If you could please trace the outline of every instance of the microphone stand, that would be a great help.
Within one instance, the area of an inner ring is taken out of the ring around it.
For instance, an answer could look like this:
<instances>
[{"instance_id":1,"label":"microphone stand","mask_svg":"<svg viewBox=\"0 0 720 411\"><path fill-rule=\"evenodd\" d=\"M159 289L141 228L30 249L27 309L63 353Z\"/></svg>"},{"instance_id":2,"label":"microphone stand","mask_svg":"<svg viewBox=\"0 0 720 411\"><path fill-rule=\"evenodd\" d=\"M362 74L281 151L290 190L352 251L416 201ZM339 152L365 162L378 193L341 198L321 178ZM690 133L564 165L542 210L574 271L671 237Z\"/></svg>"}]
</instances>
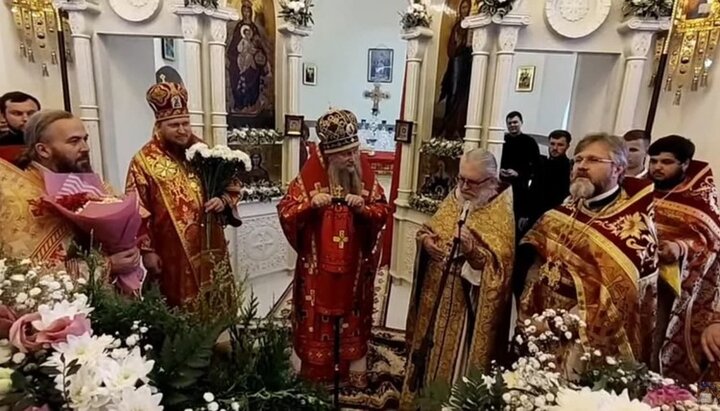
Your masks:
<instances>
[{"instance_id":1,"label":"microphone stand","mask_svg":"<svg viewBox=\"0 0 720 411\"><path fill-rule=\"evenodd\" d=\"M414 351L411 357L411 361L413 368L409 380L409 387L412 392L418 392L423 389L425 377L429 360L429 352L433 345L434 333L435 329L434 325L434 321L438 314L440 303L442 299L441 295L435 299L431 313L431 324L425 334L418 350ZM460 243L460 237L456 235L453 239L451 250L444 268L439 284L439 290L442 295L446 286L447 280L451 272ZM459 233L465 222L467 215L467 210L463 210L462 218L457 223ZM439 365L439 356L438 358L438 367Z\"/></svg>"}]
</instances>

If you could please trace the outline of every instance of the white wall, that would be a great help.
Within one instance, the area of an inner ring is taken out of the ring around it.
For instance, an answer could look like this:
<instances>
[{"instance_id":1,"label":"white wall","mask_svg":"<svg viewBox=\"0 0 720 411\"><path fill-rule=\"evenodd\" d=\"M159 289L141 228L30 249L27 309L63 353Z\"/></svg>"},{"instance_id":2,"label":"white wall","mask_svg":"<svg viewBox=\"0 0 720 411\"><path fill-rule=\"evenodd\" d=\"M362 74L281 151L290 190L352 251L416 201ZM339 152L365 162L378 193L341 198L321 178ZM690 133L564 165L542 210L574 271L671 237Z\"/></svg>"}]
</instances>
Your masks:
<instances>
[{"instance_id":1,"label":"white wall","mask_svg":"<svg viewBox=\"0 0 720 411\"><path fill-rule=\"evenodd\" d=\"M100 35L96 44L102 67L98 67L98 84L104 85L98 89L98 98L101 109L103 155L106 179L115 187L121 189L124 185L128 167L132 156L151 138L154 121L153 114L145 99L145 94L149 87L155 83L155 54L154 39L149 37Z\"/></svg>"},{"instance_id":2,"label":"white wall","mask_svg":"<svg viewBox=\"0 0 720 411\"><path fill-rule=\"evenodd\" d=\"M394 63L393 82L381 84L382 89L390 94L390 99L381 101L379 118L387 120L392 125L398 117L401 104L406 44L400 37L399 17L398 12L407 8L407 0L315 0L314 17L318 24L314 26L312 35L304 42L304 62L317 65L317 86L301 86L301 96L300 111L310 120L315 120L331 106L350 109L361 119L370 119L372 102L363 97L363 92L372 89L373 84L367 82L367 61L369 48L394 48Z\"/></svg>"},{"instance_id":3,"label":"white wall","mask_svg":"<svg viewBox=\"0 0 720 411\"><path fill-rule=\"evenodd\" d=\"M519 111L523 114L524 124L523 131L527 133L546 135L556 129L562 128L567 106L571 99L576 63L576 54L554 53L518 52L514 56L512 73L513 85L510 89L504 112L515 110ZM515 91L518 69L522 66L536 66L534 86L532 92L519 92Z\"/></svg>"}]
</instances>

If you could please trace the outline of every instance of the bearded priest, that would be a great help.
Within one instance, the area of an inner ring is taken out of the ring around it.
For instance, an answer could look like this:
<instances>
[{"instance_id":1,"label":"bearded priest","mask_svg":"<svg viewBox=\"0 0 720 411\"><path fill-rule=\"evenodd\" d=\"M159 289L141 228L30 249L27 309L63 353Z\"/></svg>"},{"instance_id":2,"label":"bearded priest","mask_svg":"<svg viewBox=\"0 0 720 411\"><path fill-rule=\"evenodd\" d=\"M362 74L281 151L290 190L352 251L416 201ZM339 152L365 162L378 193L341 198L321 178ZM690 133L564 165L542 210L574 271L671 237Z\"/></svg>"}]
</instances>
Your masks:
<instances>
[{"instance_id":1,"label":"bearded priest","mask_svg":"<svg viewBox=\"0 0 720 411\"><path fill-rule=\"evenodd\" d=\"M346 110L331 110L317 121L316 131L320 139L319 151L314 150L298 175L290 184L286 195L278 205L279 218L286 237L298 254L293 285L293 361L301 376L309 380L328 382L333 380L335 360L335 332L339 329L340 373L344 380L349 375L351 384L360 387L365 385L366 357L372 322L374 276L377 268L380 238L389 210L382 188L378 183L368 162L360 157L357 120L354 114Z\"/></svg>"},{"instance_id":2,"label":"bearded priest","mask_svg":"<svg viewBox=\"0 0 720 411\"><path fill-rule=\"evenodd\" d=\"M545 214L522 240L519 260L521 271L527 272L525 288L519 303L519 320L523 321L547 309L563 309L576 314L587 324L587 328L579 334L585 349L600 349L604 354L630 360L648 361L652 344L657 273L657 242L652 212L653 202L653 187L649 181L623 177L627 166L628 151L622 140L614 136L598 134L585 137L576 147L571 177L570 196L563 204Z\"/></svg>"},{"instance_id":3,"label":"bearded priest","mask_svg":"<svg viewBox=\"0 0 720 411\"><path fill-rule=\"evenodd\" d=\"M489 371L491 361L501 357L507 346L511 295L510 282L513 265L515 241L512 188L497 181L497 161L492 154L482 149L474 149L465 153L460 160L458 184L454 191L445 199L433 217L417 234L418 247L413 286L406 329L409 351L400 409L405 410L413 409L413 402L421 388L436 381L443 381L450 384L470 370ZM444 277L454 237L459 237L459 257L453 256L448 276ZM458 232L458 222L462 218L464 223Z\"/></svg>"},{"instance_id":4,"label":"bearded priest","mask_svg":"<svg viewBox=\"0 0 720 411\"><path fill-rule=\"evenodd\" d=\"M663 374L684 383L696 383L708 368L716 372L716 365L720 358L720 308L717 303L720 298L720 217L717 200L717 191L711 168L707 163L693 160L695 146L691 141L681 136L674 135L658 139L649 147L650 161L650 175L655 184L656 209L656 219L660 243L659 250L661 273L671 287L660 285L659 314L659 328L662 343L660 357Z\"/></svg>"}]
</instances>

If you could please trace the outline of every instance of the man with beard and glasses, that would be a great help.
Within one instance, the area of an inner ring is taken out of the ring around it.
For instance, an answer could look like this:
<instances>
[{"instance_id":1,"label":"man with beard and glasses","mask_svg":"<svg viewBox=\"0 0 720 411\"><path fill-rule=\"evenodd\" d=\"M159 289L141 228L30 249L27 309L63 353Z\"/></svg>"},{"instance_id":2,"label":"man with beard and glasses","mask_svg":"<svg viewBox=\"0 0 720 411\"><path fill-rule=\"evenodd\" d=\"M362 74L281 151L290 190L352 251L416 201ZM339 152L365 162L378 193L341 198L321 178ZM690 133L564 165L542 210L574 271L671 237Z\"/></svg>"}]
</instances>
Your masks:
<instances>
[{"instance_id":1,"label":"man with beard and glasses","mask_svg":"<svg viewBox=\"0 0 720 411\"><path fill-rule=\"evenodd\" d=\"M648 175L648 170L646 166L648 147L650 144L650 135L643 130L631 130L624 134L623 138L628 149L628 169L626 173L629 176L637 178L646 178Z\"/></svg>"},{"instance_id":2,"label":"man with beard and glasses","mask_svg":"<svg viewBox=\"0 0 720 411\"><path fill-rule=\"evenodd\" d=\"M316 129L320 139L319 150L312 150L311 155L296 178L291 181L285 196L278 205L279 218L284 232L290 244L298 254L293 285L293 363L304 379L325 382L332 381L334 374L335 329L340 329L340 372L343 380L349 378L352 385L362 387L366 385L366 358L372 322L374 280L377 268L382 232L389 210L384 194L369 164L359 153L358 124L354 114L346 110L331 110L318 119Z\"/></svg>"},{"instance_id":3,"label":"man with beard and glasses","mask_svg":"<svg viewBox=\"0 0 720 411\"><path fill-rule=\"evenodd\" d=\"M464 154L460 160L458 185L447 197L434 215L417 234L418 251L406 330L406 339L409 350L400 409L411 410L414 399L422 388L440 380L451 384L471 370L489 371L490 364L505 352L510 318L510 287L515 245L515 235L511 188L497 180L497 162L492 154L482 149L473 149ZM459 237L459 255L453 257L453 265L442 289L442 279L454 237ZM467 211L463 226L458 234L458 221L462 216ZM431 332L433 344L422 343ZM436 300L440 302L437 313L433 313Z\"/></svg>"},{"instance_id":4,"label":"man with beard and glasses","mask_svg":"<svg viewBox=\"0 0 720 411\"><path fill-rule=\"evenodd\" d=\"M145 228L149 235L140 245L143 261L150 280L159 282L160 290L171 306L186 306L193 302L199 291L211 281L213 264L225 259L228 255L223 227L214 219L210 228L209 243L204 245L206 233L204 219L205 213L224 214L229 216L234 213L240 194L240 184L230 184L222 196L205 200L200 177L191 167L184 152L191 146L201 140L192 133L187 105L188 99L187 91L182 85L173 83L161 83L151 86L146 96L156 118L152 139L133 157L129 168L126 185L126 192L136 191L142 207L148 212L144 217ZM213 258L208 258L210 250Z\"/></svg>"},{"instance_id":5,"label":"man with beard and glasses","mask_svg":"<svg viewBox=\"0 0 720 411\"><path fill-rule=\"evenodd\" d=\"M81 120L64 111L43 111L32 115L25 127L26 151L22 157L21 169L0 159L0 237L0 246L9 256L22 259L28 258L58 266L66 265L69 271L77 275L77 261L71 259L68 253L73 243L86 247L90 240L83 234L75 231L67 220L45 207L40 200L45 193L44 171L58 173L92 173L87 142L88 135ZM137 266L140 256L138 249L134 248L109 256L107 262L111 272L125 272L129 269Z\"/></svg>"},{"instance_id":6,"label":"man with beard and glasses","mask_svg":"<svg viewBox=\"0 0 720 411\"><path fill-rule=\"evenodd\" d=\"M649 148L650 161L649 172L655 184L656 218L659 242L659 255L662 276L670 287L661 282L659 289L658 312L658 340L661 344L660 351L660 362L662 373L683 383L696 383L709 366L715 369L720 357L720 307L717 303L720 299L720 215L718 208L716 187L711 168L707 163L693 160L695 145L689 140L675 134L657 140Z\"/></svg>"},{"instance_id":7,"label":"man with beard and glasses","mask_svg":"<svg viewBox=\"0 0 720 411\"><path fill-rule=\"evenodd\" d=\"M547 309L564 309L577 314L587 325L586 332L580 334L583 345L600 349L604 354L629 359L645 360L650 354L657 277L655 228L652 217L653 199L653 187L649 181L623 177L627 164L627 149L621 139L603 134L586 136L576 147L570 185L570 198L563 204L544 214L521 242L523 257L519 261L527 274L524 291L519 301L519 320L523 321Z\"/></svg>"}]
</instances>

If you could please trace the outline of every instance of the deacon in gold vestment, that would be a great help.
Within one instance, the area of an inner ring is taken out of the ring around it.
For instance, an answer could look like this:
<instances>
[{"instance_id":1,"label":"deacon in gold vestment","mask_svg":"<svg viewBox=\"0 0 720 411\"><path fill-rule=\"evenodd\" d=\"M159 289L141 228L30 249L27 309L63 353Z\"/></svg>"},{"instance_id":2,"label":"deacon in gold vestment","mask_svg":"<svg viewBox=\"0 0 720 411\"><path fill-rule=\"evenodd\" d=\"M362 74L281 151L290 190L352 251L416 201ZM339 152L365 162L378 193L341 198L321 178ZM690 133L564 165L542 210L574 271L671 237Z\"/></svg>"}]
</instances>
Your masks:
<instances>
[{"instance_id":1,"label":"deacon in gold vestment","mask_svg":"<svg viewBox=\"0 0 720 411\"><path fill-rule=\"evenodd\" d=\"M720 213L718 208L716 187L710 166L706 163L692 160L695 148L691 141L679 136L669 136L657 140L650 147L650 175L655 184L656 220L658 231L661 272L671 286L659 290L673 290L666 293L661 292L659 302L659 334L661 345L660 357L662 374L687 384L697 382L708 365L708 361L717 363L720 357L720 261L717 256L720 251ZM717 381L715 374L706 380Z\"/></svg>"},{"instance_id":2,"label":"deacon in gold vestment","mask_svg":"<svg viewBox=\"0 0 720 411\"><path fill-rule=\"evenodd\" d=\"M505 352L508 335L511 291L510 287L515 247L515 231L511 188L498 186L496 161L492 154L479 148L464 154L460 162L458 186L443 202L434 216L418 233L418 252L406 330L409 353L406 369L400 408L404 410L414 409L413 402L419 390L438 380L450 384L470 370L488 371L490 364ZM443 290L439 289L453 238L458 236L458 220L467 202L468 214L460 234L460 258L454 264ZM432 331L432 347L423 346L423 340ZM438 314L433 318L433 305L440 298ZM468 302L473 306L468 310Z\"/></svg>"},{"instance_id":3,"label":"deacon in gold vestment","mask_svg":"<svg viewBox=\"0 0 720 411\"><path fill-rule=\"evenodd\" d=\"M144 265L148 270L149 280L159 281L161 291L170 305L177 306L191 303L205 283L211 280L211 261L203 254L202 243L205 232L203 217L206 212L219 213L234 210L239 198L239 186L228 187L227 193L221 198L214 198L205 202L200 177L191 170L184 151L200 139L192 134L187 106L188 95L184 87L173 83L160 83L151 87L147 94L147 99L156 116L155 132L152 139L133 158L129 169L126 186L127 192L136 191L142 205L149 213L145 221L149 235L147 241L141 244ZM227 258L227 247L222 228L218 223L211 226L210 248L218 253L218 258Z\"/></svg>"},{"instance_id":4,"label":"deacon in gold vestment","mask_svg":"<svg viewBox=\"0 0 720 411\"><path fill-rule=\"evenodd\" d=\"M562 205L546 213L521 241L518 263L529 267L524 292L519 303L519 320L523 321L547 309L564 309L579 315L588 327L580 333L581 341L585 349L600 349L604 354L628 359L647 360L650 354L654 321L657 273L656 264L656 238L653 220L653 188L649 182L632 178L622 178L627 162L627 149L619 138L601 134L588 136L579 143L575 151L569 199Z\"/></svg>"},{"instance_id":5,"label":"deacon in gold vestment","mask_svg":"<svg viewBox=\"0 0 720 411\"><path fill-rule=\"evenodd\" d=\"M92 172L89 157L88 136L82 122L70 113L63 111L44 111L35 114L30 118L25 128L27 148L19 163L21 168L0 159L0 247L11 257L22 259L27 258L57 266L65 265L71 274L77 274L77 261L67 254L73 241L86 247L86 239L76 235L71 224L43 203L40 198L45 194L44 170L59 173L81 173ZM111 271L124 272L138 264L140 256L137 248L133 248L107 257L107 264Z\"/></svg>"}]
</instances>

